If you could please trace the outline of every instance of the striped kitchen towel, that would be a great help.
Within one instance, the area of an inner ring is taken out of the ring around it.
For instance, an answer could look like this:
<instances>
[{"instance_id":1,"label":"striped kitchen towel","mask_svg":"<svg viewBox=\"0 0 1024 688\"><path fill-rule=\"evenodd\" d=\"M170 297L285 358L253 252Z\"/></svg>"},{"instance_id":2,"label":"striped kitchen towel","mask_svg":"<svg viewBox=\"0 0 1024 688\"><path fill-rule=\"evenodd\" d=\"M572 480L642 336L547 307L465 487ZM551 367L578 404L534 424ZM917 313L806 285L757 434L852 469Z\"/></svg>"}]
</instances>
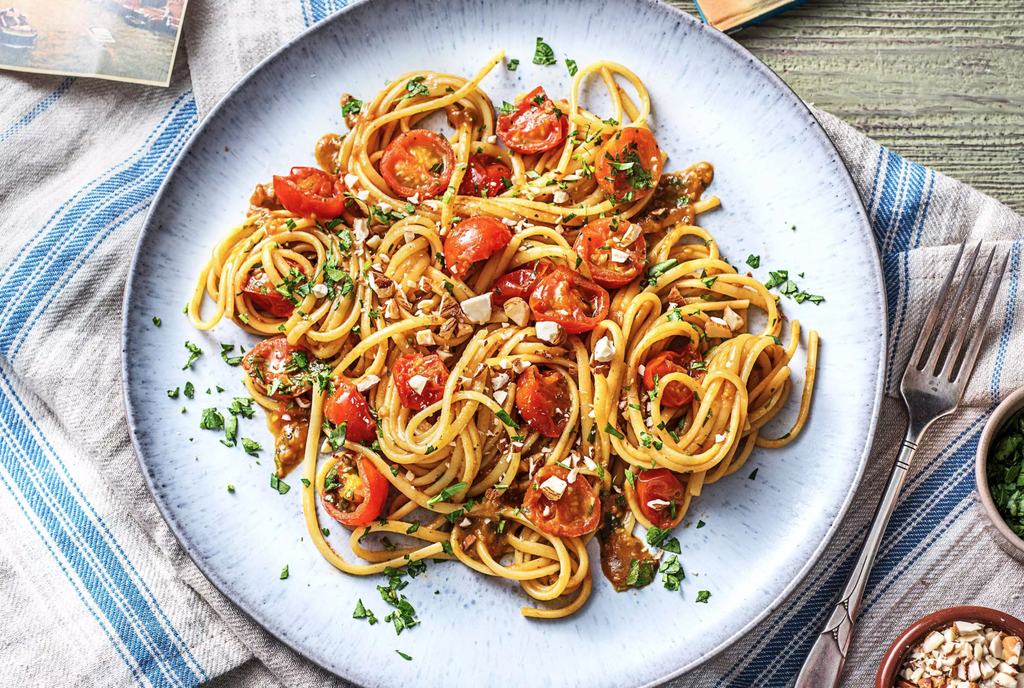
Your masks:
<instances>
[{"instance_id":1,"label":"striped kitchen towel","mask_svg":"<svg viewBox=\"0 0 1024 688\"><path fill-rule=\"evenodd\" d=\"M134 245L153 195L201 118L237 79L275 47L344 4L330 0L192 0L172 84L166 89L29 74L0 75L0 229L0 451L0 685L144 686L307 686L345 685L293 654L222 597L183 554L150 498L127 435L120 382L121 295ZM883 262L889 310L889 371L876 451L852 510L819 563L787 603L734 647L671 686L786 686L794 676L855 556L903 429L898 380L923 316L961 238L983 239L1011 253L1010 267L963 411L937 425L922 445L869 584L844 686L870 686L879 658L895 630L928 610L968 601L1024 613L1021 584L1024 568L1007 557L983 534L983 516L974 502L972 457L984 420L1001 397L1024 383L1024 335L1017 302L1023 220L992 199L885 150L832 117L817 113L850 169L869 211Z\"/></svg>"}]
</instances>

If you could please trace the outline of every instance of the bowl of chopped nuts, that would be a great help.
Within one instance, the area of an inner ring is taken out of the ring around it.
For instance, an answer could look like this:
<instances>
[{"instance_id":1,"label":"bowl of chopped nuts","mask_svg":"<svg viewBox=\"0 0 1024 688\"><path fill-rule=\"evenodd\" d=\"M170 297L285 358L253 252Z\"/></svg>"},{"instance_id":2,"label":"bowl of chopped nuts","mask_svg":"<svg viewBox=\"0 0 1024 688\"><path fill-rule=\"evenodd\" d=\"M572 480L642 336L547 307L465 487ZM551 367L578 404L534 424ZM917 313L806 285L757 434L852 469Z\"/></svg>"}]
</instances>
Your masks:
<instances>
[{"instance_id":1,"label":"bowl of chopped nuts","mask_svg":"<svg viewBox=\"0 0 1024 688\"><path fill-rule=\"evenodd\" d=\"M976 480L980 502L993 527L989 529L1000 547L1017 560L1024 563L1024 388L1010 395L998 405L992 414L979 440L976 456Z\"/></svg>"},{"instance_id":2,"label":"bowl of chopped nuts","mask_svg":"<svg viewBox=\"0 0 1024 688\"><path fill-rule=\"evenodd\" d=\"M1021 657L1024 622L1003 612L983 607L963 606L938 611L919 620L900 635L885 654L876 679L876 688L1024 688Z\"/></svg>"}]
</instances>

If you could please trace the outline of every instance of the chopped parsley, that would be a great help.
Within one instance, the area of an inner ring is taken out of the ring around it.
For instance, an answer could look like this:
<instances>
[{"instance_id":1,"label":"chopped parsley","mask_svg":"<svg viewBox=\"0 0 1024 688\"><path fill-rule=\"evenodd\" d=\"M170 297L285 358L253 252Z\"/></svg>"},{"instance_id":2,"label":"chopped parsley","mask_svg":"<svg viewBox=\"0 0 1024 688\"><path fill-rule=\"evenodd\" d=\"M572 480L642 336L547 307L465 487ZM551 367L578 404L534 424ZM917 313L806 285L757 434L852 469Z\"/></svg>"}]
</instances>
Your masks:
<instances>
[{"instance_id":1,"label":"chopped parsley","mask_svg":"<svg viewBox=\"0 0 1024 688\"><path fill-rule=\"evenodd\" d=\"M660 528L653 525L647 532L646 540L649 545L677 554L681 554L680 544L677 538L673 537L670 538L670 530Z\"/></svg>"},{"instance_id":2,"label":"chopped parsley","mask_svg":"<svg viewBox=\"0 0 1024 688\"><path fill-rule=\"evenodd\" d=\"M178 398L180 390L180 389L181 388L177 387L176 388L172 390L168 390L167 393L168 397L174 399Z\"/></svg>"},{"instance_id":3,"label":"chopped parsley","mask_svg":"<svg viewBox=\"0 0 1024 688\"><path fill-rule=\"evenodd\" d=\"M571 59L566 58L565 62L570 76L573 77L578 73L578 67L576 61Z\"/></svg>"},{"instance_id":4,"label":"chopped parsley","mask_svg":"<svg viewBox=\"0 0 1024 688\"><path fill-rule=\"evenodd\" d=\"M711 595L710 591L704 590L698 591L696 602L701 603L707 603Z\"/></svg>"},{"instance_id":5,"label":"chopped parsley","mask_svg":"<svg viewBox=\"0 0 1024 688\"><path fill-rule=\"evenodd\" d=\"M406 82L405 88L407 92L407 94L400 97L398 100L410 98L417 96L429 96L429 89L422 83L425 79L423 75L414 77Z\"/></svg>"},{"instance_id":6,"label":"chopped parsley","mask_svg":"<svg viewBox=\"0 0 1024 688\"><path fill-rule=\"evenodd\" d=\"M703 528L706 524L703 520L698 520L698 522L696 526L697 529Z\"/></svg>"},{"instance_id":7,"label":"chopped parsley","mask_svg":"<svg viewBox=\"0 0 1024 688\"><path fill-rule=\"evenodd\" d=\"M187 381L184 387L183 393L187 398L193 399L195 391L193 383Z\"/></svg>"},{"instance_id":8,"label":"chopped parsley","mask_svg":"<svg viewBox=\"0 0 1024 688\"><path fill-rule=\"evenodd\" d=\"M290 486L279 478L276 472L272 473L271 472L270 483L271 488L277 490L282 495L286 494L291 489Z\"/></svg>"},{"instance_id":9,"label":"chopped parsley","mask_svg":"<svg viewBox=\"0 0 1024 688\"><path fill-rule=\"evenodd\" d=\"M758 470L756 467L748 477L748 479L753 480L755 480L757 475Z\"/></svg>"},{"instance_id":10,"label":"chopped parsley","mask_svg":"<svg viewBox=\"0 0 1024 688\"><path fill-rule=\"evenodd\" d=\"M519 65L520 61L519 59L509 59L505 67L510 71L516 71Z\"/></svg>"},{"instance_id":11,"label":"chopped parsley","mask_svg":"<svg viewBox=\"0 0 1024 688\"><path fill-rule=\"evenodd\" d=\"M200 424L200 429L218 430L224 428L224 416L215 408L208 408L202 410L202 416Z\"/></svg>"},{"instance_id":12,"label":"chopped parsley","mask_svg":"<svg viewBox=\"0 0 1024 688\"><path fill-rule=\"evenodd\" d=\"M659 277L678 265L678 259L673 258L658 263L652 266L648 270L647 286L656 286Z\"/></svg>"},{"instance_id":13,"label":"chopped parsley","mask_svg":"<svg viewBox=\"0 0 1024 688\"><path fill-rule=\"evenodd\" d=\"M257 456L256 452L262 449L262 446L257 442L249 438L241 438L243 450L248 454L253 456Z\"/></svg>"},{"instance_id":14,"label":"chopped parsley","mask_svg":"<svg viewBox=\"0 0 1024 688\"><path fill-rule=\"evenodd\" d=\"M191 367L195 360L203 353L201 348L187 340L185 344L186 349L190 352L190 356L187 362L181 370L185 370Z\"/></svg>"},{"instance_id":15,"label":"chopped parsley","mask_svg":"<svg viewBox=\"0 0 1024 688\"><path fill-rule=\"evenodd\" d=\"M233 484L228 484L227 486L227 490L229 493L233 493L235 492L235 488Z\"/></svg>"},{"instance_id":16,"label":"chopped parsley","mask_svg":"<svg viewBox=\"0 0 1024 688\"><path fill-rule=\"evenodd\" d=\"M396 653L404 659L408 661L409 661L413 660L411 656L399 650L396 650Z\"/></svg>"},{"instance_id":17,"label":"chopped parsley","mask_svg":"<svg viewBox=\"0 0 1024 688\"><path fill-rule=\"evenodd\" d=\"M240 365L243 359L243 355L235 356L228 356L228 353L232 352L235 348L235 346L230 344L221 344L221 354L222 358L228 365L235 366Z\"/></svg>"},{"instance_id":18,"label":"chopped parsley","mask_svg":"<svg viewBox=\"0 0 1024 688\"><path fill-rule=\"evenodd\" d=\"M631 559L629 572L625 582L627 586L632 586L637 588L641 588L650 584L654 580L655 571L653 561L648 559L643 560Z\"/></svg>"},{"instance_id":19,"label":"chopped parsley","mask_svg":"<svg viewBox=\"0 0 1024 688\"><path fill-rule=\"evenodd\" d=\"M464 482L460 482L445 488L441 492L427 500L427 505L432 505L438 502L447 500L466 489L468 485Z\"/></svg>"},{"instance_id":20,"label":"chopped parsley","mask_svg":"<svg viewBox=\"0 0 1024 688\"><path fill-rule=\"evenodd\" d=\"M511 417L508 412L501 408L495 415L507 426L518 429L520 425L514 421Z\"/></svg>"},{"instance_id":21,"label":"chopped parsley","mask_svg":"<svg viewBox=\"0 0 1024 688\"><path fill-rule=\"evenodd\" d=\"M377 620L372 611L364 607L361 599L359 599L353 613L353 618L358 619L367 619L370 625L376 624Z\"/></svg>"},{"instance_id":22,"label":"chopped parsley","mask_svg":"<svg viewBox=\"0 0 1024 688\"><path fill-rule=\"evenodd\" d=\"M554 55L554 52L550 45L544 42L543 37L537 37L536 42L535 53L533 59L533 64L544 65L554 65L557 61Z\"/></svg>"},{"instance_id":23,"label":"chopped parsley","mask_svg":"<svg viewBox=\"0 0 1024 688\"><path fill-rule=\"evenodd\" d=\"M755 269L759 267L760 263L760 256L751 254L746 258L746 264Z\"/></svg>"},{"instance_id":24,"label":"chopped parsley","mask_svg":"<svg viewBox=\"0 0 1024 688\"><path fill-rule=\"evenodd\" d=\"M986 470L991 495L1000 515L1013 532L1024 538L1024 409L1016 413L1000 430L996 440L989 451Z\"/></svg>"},{"instance_id":25,"label":"chopped parsley","mask_svg":"<svg viewBox=\"0 0 1024 688\"><path fill-rule=\"evenodd\" d=\"M162 322L161 318L154 316L152 319L153 324L157 327L161 326Z\"/></svg>"},{"instance_id":26,"label":"chopped parsley","mask_svg":"<svg viewBox=\"0 0 1024 688\"><path fill-rule=\"evenodd\" d=\"M283 580L288 578L289 576L289 566L285 565L280 574L280 579Z\"/></svg>"},{"instance_id":27,"label":"chopped parsley","mask_svg":"<svg viewBox=\"0 0 1024 688\"><path fill-rule=\"evenodd\" d=\"M678 560L677 556L673 554L665 559L660 568L665 589L672 591L679 591L680 587L680 583L685 577L683 569Z\"/></svg>"},{"instance_id":28,"label":"chopped parsley","mask_svg":"<svg viewBox=\"0 0 1024 688\"><path fill-rule=\"evenodd\" d=\"M363 103L362 101L352 97L350 97L342 106L342 115L347 116L351 114L358 114L361 110Z\"/></svg>"},{"instance_id":29,"label":"chopped parsley","mask_svg":"<svg viewBox=\"0 0 1024 688\"><path fill-rule=\"evenodd\" d=\"M613 426L609 423L606 423L604 430L605 433L613 436L621 440L625 439L625 436Z\"/></svg>"}]
</instances>

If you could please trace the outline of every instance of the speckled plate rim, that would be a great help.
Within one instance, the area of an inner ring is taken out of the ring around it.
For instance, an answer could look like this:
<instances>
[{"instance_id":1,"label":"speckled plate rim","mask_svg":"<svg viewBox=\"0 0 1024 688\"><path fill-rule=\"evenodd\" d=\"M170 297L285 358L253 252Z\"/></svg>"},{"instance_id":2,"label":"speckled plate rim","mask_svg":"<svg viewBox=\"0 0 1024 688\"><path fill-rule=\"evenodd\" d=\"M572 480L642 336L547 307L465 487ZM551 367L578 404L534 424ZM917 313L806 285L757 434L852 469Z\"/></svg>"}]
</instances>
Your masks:
<instances>
[{"instance_id":1,"label":"speckled plate rim","mask_svg":"<svg viewBox=\"0 0 1024 688\"><path fill-rule=\"evenodd\" d=\"M276 639L303 657L331 673L336 673L310 656L300 644L287 637L276 627L259 619L243 607L229 582L220 578L217 573L195 550L176 523L165 500L154 486L152 476L145 469L135 427L136 422L128 381L127 345L129 336L127 315L142 249L150 233L158 231L153 219L171 180L205 128L242 87L269 63L318 32L328 30L329 25L343 20L347 14L373 2L373 0L358 0L303 32L266 57L232 87L196 128L169 170L152 202L133 254L122 305L122 344L121 348L122 386L130 437L142 473L159 511L179 544L204 576L241 611ZM626 4L640 4L655 8L681 21L690 23L694 29L721 43L723 47L745 61L750 68L793 102L806 118L806 123L820 144L833 152L835 161L842 172L839 176L852 208L859 219L860 228L873 254L872 268L878 285L884 286L880 257L865 207L844 160L806 104L784 81L759 59L731 38L679 9L657 0L612 0ZM696 668L735 644L785 602L817 563L845 517L854 496L861 483L874 440L883 396L886 362L884 354L878 361L875 380L875 396L860 459L848 492L820 543L783 591L743 627L714 648L686 664L646 684L642 688L657 686ZM881 351L888 351L887 308L884 287L877 291Z\"/></svg>"}]
</instances>

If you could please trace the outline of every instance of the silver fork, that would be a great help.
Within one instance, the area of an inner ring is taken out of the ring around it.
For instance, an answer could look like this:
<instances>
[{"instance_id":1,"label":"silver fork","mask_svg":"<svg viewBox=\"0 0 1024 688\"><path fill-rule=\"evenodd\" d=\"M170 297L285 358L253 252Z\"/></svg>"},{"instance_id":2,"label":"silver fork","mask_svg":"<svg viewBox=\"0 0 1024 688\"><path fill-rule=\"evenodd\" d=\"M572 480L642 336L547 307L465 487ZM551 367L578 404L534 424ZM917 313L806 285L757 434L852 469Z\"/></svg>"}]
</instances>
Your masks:
<instances>
[{"instance_id":1,"label":"silver fork","mask_svg":"<svg viewBox=\"0 0 1024 688\"><path fill-rule=\"evenodd\" d=\"M901 382L901 393L908 409L909 421L904 440L859 557L848 578L841 597L807 657L796 681L795 688L833 688L838 684L851 640L853 628L873 563L920 439L934 421L953 412L959 403L976 361L986 327L1008 259L1008 254L993 274L994 279L980 312L976 310L992 265L995 249L990 251L969 304L965 310L951 344L949 339L968 281L981 249L981 242L973 251L946 316L932 344L934 331L966 244L966 238L925 322Z\"/></svg>"}]
</instances>

